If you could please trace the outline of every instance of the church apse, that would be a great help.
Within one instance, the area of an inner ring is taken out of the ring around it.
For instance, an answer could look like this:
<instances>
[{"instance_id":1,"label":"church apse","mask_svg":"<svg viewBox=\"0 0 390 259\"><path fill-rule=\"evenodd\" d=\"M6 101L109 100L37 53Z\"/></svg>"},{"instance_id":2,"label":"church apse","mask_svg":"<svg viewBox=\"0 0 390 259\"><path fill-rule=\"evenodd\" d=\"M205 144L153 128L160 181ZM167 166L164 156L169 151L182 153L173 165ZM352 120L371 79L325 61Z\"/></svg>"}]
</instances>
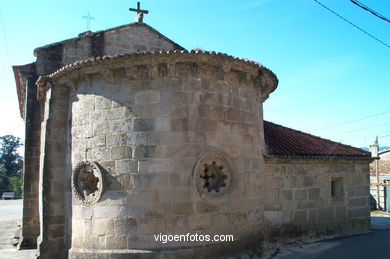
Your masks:
<instances>
[{"instance_id":1,"label":"church apse","mask_svg":"<svg viewBox=\"0 0 390 259\"><path fill-rule=\"evenodd\" d=\"M263 148L261 131L262 103L268 94L261 84L264 76L276 86L276 79L272 73L257 64L213 53L183 51L168 53L131 55L85 62L51 76L53 86L74 82L70 91L71 151L73 172L72 241L70 255L76 257L83 253L100 253L112 249L121 254L135 253L139 250L157 251L164 249L194 248L212 244L211 242L175 242L163 244L155 241L154 235L159 234L201 233L210 235L217 234L231 234L240 241L257 235L262 223L262 172L264 165L261 157Z\"/></svg>"}]
</instances>

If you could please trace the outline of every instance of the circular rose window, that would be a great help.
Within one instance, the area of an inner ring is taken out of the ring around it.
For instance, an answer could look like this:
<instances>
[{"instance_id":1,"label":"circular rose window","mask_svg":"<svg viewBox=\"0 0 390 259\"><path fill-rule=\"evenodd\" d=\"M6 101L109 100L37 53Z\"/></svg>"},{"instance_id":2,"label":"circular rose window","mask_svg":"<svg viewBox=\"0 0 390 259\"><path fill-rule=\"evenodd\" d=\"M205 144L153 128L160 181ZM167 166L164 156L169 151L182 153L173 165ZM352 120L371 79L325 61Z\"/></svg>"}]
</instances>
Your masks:
<instances>
[{"instance_id":1,"label":"circular rose window","mask_svg":"<svg viewBox=\"0 0 390 259\"><path fill-rule=\"evenodd\" d=\"M199 193L202 197L219 198L227 196L231 191L233 187L234 177L234 169L233 162L228 157L225 153L218 151L212 151L202 156L196 163L194 173L194 181L197 189Z\"/></svg>"},{"instance_id":2,"label":"circular rose window","mask_svg":"<svg viewBox=\"0 0 390 259\"><path fill-rule=\"evenodd\" d=\"M100 169L96 163L87 161L81 161L76 167L73 171L72 183L74 196L78 200L84 205L88 206L93 205L97 203L101 197L103 189L103 178L102 173Z\"/></svg>"}]
</instances>

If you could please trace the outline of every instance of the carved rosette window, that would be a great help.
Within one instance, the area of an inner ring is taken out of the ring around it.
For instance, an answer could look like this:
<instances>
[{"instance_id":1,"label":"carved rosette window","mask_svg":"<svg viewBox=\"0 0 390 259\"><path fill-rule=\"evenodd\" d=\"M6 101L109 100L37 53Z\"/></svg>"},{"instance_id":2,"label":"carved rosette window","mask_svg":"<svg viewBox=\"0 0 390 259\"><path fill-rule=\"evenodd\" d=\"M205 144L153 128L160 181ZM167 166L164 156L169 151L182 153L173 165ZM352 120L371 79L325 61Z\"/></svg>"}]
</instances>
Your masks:
<instances>
[{"instance_id":1,"label":"carved rosette window","mask_svg":"<svg viewBox=\"0 0 390 259\"><path fill-rule=\"evenodd\" d=\"M234 168L233 163L226 153L218 151L214 151L206 154L201 157L196 163L194 173L194 181L197 189L199 193L202 197L213 198L221 198L225 197L232 191L234 180Z\"/></svg>"},{"instance_id":2,"label":"carved rosette window","mask_svg":"<svg viewBox=\"0 0 390 259\"><path fill-rule=\"evenodd\" d=\"M75 198L80 201L82 205L89 206L94 205L100 200L103 190L103 176L101 171L99 167L96 163L88 161L81 161L76 167L73 171L72 184L73 193Z\"/></svg>"}]
</instances>

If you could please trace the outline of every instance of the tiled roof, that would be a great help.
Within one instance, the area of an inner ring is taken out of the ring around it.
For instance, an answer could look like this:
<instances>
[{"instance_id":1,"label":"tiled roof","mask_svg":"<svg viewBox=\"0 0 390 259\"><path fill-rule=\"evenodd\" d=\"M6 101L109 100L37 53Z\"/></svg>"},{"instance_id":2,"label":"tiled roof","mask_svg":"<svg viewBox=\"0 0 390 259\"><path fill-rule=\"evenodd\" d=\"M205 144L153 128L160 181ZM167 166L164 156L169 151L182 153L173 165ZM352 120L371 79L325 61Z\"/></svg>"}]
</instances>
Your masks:
<instances>
[{"instance_id":1,"label":"tiled roof","mask_svg":"<svg viewBox=\"0 0 390 259\"><path fill-rule=\"evenodd\" d=\"M264 121L264 135L267 151L267 155L271 157L302 158L365 158L370 159L371 155L370 153L361 149L346 145L336 142L318 137L299 131L266 121Z\"/></svg>"}]
</instances>

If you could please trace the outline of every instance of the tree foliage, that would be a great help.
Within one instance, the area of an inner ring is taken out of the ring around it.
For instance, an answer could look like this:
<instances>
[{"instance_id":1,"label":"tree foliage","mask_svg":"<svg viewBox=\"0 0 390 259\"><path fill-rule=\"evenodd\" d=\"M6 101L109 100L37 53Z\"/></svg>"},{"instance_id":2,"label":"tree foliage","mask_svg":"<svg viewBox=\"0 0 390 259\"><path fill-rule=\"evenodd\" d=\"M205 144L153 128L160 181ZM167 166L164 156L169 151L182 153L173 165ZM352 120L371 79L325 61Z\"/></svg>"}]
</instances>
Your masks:
<instances>
[{"instance_id":1,"label":"tree foliage","mask_svg":"<svg viewBox=\"0 0 390 259\"><path fill-rule=\"evenodd\" d=\"M21 139L12 135L6 135L1 137L0 138L0 191L14 191L16 195L21 194L21 179L22 167L20 163L21 157L17 150L22 144Z\"/></svg>"}]
</instances>

